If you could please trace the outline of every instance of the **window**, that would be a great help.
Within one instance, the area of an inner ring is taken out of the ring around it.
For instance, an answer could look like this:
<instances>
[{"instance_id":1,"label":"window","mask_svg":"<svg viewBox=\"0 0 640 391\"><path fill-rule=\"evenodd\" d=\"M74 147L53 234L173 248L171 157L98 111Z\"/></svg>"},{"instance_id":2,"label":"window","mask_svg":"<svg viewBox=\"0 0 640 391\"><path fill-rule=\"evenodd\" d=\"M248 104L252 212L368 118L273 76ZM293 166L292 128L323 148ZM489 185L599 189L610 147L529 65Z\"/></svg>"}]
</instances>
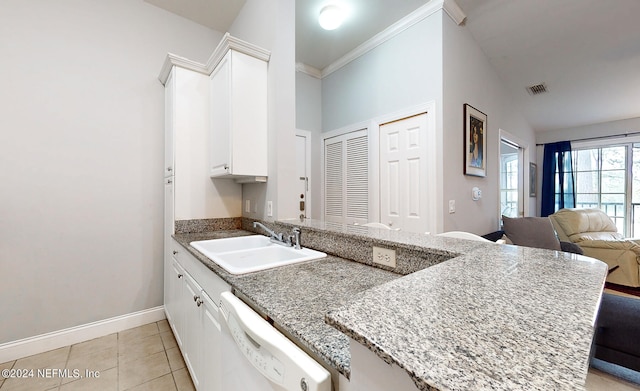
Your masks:
<instances>
[{"instance_id":1,"label":"window","mask_svg":"<svg viewBox=\"0 0 640 391\"><path fill-rule=\"evenodd\" d=\"M628 237L632 237L640 233L640 143L630 143L626 144L579 148L572 150L573 166L575 181L576 208L599 208L610 216L621 233Z\"/></svg>"}]
</instances>

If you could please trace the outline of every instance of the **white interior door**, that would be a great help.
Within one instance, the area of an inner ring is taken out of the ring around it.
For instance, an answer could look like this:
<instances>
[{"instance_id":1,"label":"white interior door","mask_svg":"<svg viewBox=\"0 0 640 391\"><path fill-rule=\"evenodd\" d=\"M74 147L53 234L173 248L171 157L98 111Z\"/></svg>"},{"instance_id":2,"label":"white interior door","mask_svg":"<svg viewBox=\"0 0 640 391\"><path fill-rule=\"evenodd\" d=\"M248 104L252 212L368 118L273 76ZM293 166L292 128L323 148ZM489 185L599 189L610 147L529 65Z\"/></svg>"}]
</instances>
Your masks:
<instances>
[{"instance_id":1,"label":"white interior door","mask_svg":"<svg viewBox=\"0 0 640 391\"><path fill-rule=\"evenodd\" d=\"M310 138L307 132L298 131L296 135L296 177L298 178L297 185L297 199L299 202L299 213L301 218L308 218L308 212L310 207L309 202L309 185L310 159L309 155L310 151Z\"/></svg>"},{"instance_id":2,"label":"white interior door","mask_svg":"<svg viewBox=\"0 0 640 391\"><path fill-rule=\"evenodd\" d=\"M428 188L427 177L427 113L418 115L381 125L380 130L379 162L380 188L380 222L396 229L413 232L424 232L428 230L428 223L427 192Z\"/></svg>"},{"instance_id":3,"label":"white interior door","mask_svg":"<svg viewBox=\"0 0 640 391\"><path fill-rule=\"evenodd\" d=\"M324 139L323 166L323 182L324 190L323 195L324 199L323 210L324 220L348 224L369 222L369 185L368 181L369 173L369 164L368 129L363 129Z\"/></svg>"}]
</instances>

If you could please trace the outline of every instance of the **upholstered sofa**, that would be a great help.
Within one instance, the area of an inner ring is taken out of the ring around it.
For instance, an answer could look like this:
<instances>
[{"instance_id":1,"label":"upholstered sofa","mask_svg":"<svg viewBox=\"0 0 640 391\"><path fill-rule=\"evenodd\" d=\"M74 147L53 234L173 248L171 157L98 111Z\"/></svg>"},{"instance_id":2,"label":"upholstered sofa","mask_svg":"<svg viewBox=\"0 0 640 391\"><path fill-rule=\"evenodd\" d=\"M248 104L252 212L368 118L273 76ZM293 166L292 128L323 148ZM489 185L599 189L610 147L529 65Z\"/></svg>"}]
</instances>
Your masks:
<instances>
[{"instance_id":1,"label":"upholstered sofa","mask_svg":"<svg viewBox=\"0 0 640 391\"><path fill-rule=\"evenodd\" d=\"M577 244L584 250L584 255L598 259L607 263L610 271L607 281L611 283L634 287L640 287L640 245L636 240L624 238L622 234L617 232L617 228L611 219L602 211L598 209L562 209L549 216L555 228L560 241L569 241Z\"/></svg>"}]
</instances>

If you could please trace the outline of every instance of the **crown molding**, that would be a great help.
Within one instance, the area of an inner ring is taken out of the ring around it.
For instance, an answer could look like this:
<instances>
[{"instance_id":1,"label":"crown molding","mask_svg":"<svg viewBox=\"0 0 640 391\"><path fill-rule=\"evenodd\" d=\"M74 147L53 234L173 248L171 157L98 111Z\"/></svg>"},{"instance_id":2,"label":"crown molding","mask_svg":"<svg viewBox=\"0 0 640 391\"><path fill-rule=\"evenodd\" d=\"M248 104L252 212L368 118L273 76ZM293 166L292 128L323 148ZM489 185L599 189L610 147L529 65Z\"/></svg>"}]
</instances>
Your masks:
<instances>
[{"instance_id":1,"label":"crown molding","mask_svg":"<svg viewBox=\"0 0 640 391\"><path fill-rule=\"evenodd\" d=\"M457 25L461 25L466 19L466 15L464 12L454 0L444 0L442 7L447 14Z\"/></svg>"},{"instance_id":2,"label":"crown molding","mask_svg":"<svg viewBox=\"0 0 640 391\"><path fill-rule=\"evenodd\" d=\"M264 49L258 46L242 40L231 35L227 31L207 62L206 67L209 73L209 75L230 49L237 51L264 61L268 62L270 58L270 51Z\"/></svg>"},{"instance_id":3,"label":"crown molding","mask_svg":"<svg viewBox=\"0 0 640 391\"><path fill-rule=\"evenodd\" d=\"M173 66L178 66L190 70L208 75L210 74L207 69L205 65L174 54L169 52L166 57L159 75L158 78L163 85L165 85L170 73Z\"/></svg>"},{"instance_id":4,"label":"crown molding","mask_svg":"<svg viewBox=\"0 0 640 391\"><path fill-rule=\"evenodd\" d=\"M257 46L232 36L228 33L226 33L208 60L205 65L171 53L167 54L158 78L164 86L173 66L180 67L207 75L210 75L215 67L229 50L231 49L268 62L270 58L270 52Z\"/></svg>"},{"instance_id":5,"label":"crown molding","mask_svg":"<svg viewBox=\"0 0 640 391\"><path fill-rule=\"evenodd\" d=\"M318 79L322 79L322 71L316 68L301 62L297 62L299 63L296 63L296 71L299 72L304 73Z\"/></svg>"},{"instance_id":6,"label":"crown molding","mask_svg":"<svg viewBox=\"0 0 640 391\"><path fill-rule=\"evenodd\" d=\"M427 3L362 44L351 51L322 70L322 77L325 77L377 47L440 10L444 10L447 15L457 24L459 25L466 19L466 15L454 0L432 0Z\"/></svg>"}]
</instances>

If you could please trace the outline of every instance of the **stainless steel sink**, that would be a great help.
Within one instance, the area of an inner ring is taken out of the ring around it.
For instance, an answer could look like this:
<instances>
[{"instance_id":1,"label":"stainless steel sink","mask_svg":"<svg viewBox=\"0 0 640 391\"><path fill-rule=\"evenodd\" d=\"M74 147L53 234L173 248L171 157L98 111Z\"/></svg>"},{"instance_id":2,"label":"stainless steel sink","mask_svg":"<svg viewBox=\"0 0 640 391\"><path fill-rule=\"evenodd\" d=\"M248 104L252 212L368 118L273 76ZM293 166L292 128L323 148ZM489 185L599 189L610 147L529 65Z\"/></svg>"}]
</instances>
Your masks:
<instances>
[{"instance_id":1,"label":"stainless steel sink","mask_svg":"<svg viewBox=\"0 0 640 391\"><path fill-rule=\"evenodd\" d=\"M190 245L217 264L232 274L243 274L295 263L327 257L325 253L306 248L298 249L273 243L264 235L252 235L248 236L191 242Z\"/></svg>"}]
</instances>

